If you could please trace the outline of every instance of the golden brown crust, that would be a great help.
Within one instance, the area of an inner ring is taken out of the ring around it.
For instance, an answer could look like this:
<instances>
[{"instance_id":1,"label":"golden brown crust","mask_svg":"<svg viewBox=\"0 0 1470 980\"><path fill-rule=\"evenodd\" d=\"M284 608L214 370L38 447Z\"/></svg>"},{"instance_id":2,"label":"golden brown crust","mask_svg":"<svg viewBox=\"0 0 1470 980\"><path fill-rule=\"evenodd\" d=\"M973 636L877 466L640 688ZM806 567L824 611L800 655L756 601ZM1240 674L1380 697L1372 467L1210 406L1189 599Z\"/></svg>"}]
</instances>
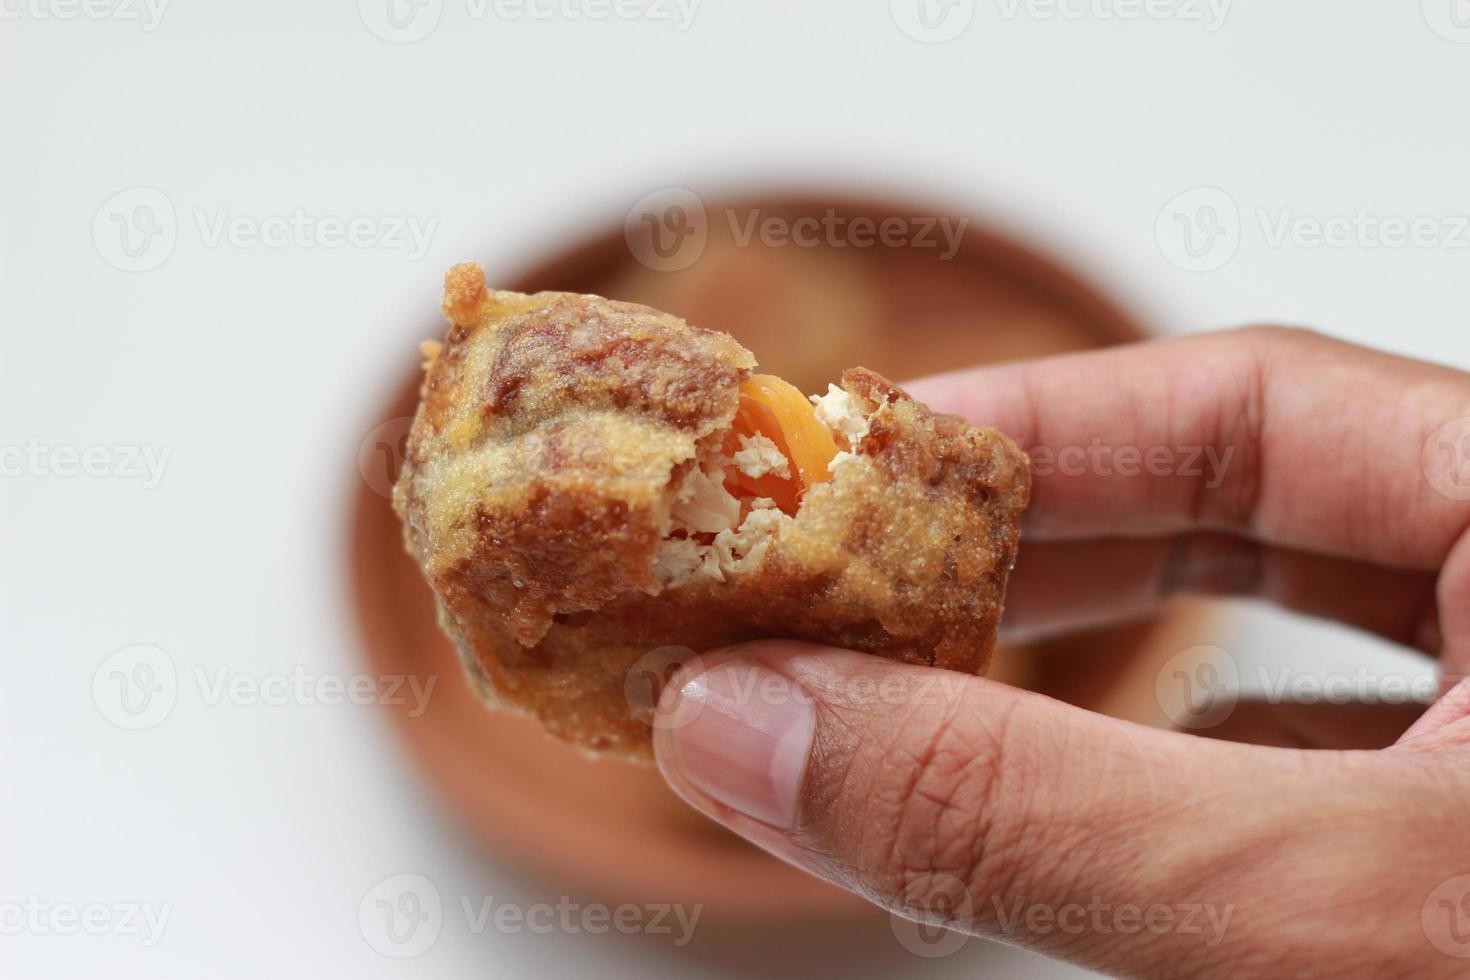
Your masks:
<instances>
[{"instance_id":1,"label":"golden brown crust","mask_svg":"<svg viewBox=\"0 0 1470 980\"><path fill-rule=\"evenodd\" d=\"M751 356L726 335L697 329L648 308L577 295L546 293L531 296L486 290L480 267L460 265L447 274L444 307L453 324L427 374L398 497L413 549L441 600L473 581L474 595L446 608L448 616L466 618L477 601L497 611L518 643L534 648L557 614L597 608L624 591L657 591L651 563L668 518L670 482L686 470L704 439L728 426L738 404L738 387L754 365Z\"/></svg>"},{"instance_id":2,"label":"golden brown crust","mask_svg":"<svg viewBox=\"0 0 1470 980\"><path fill-rule=\"evenodd\" d=\"M794 637L977 674L988 664L1030 485L1026 458L1006 436L931 412L870 370L846 372L842 387L873 411L869 433L826 482L814 487L753 568L720 582L705 577L673 589L662 587L653 567L678 484L729 427L754 360L735 340L647 308L572 294L521 295L486 290L479 266L457 266L447 274L444 307L454 326L428 372L394 504L405 520L406 539L440 601L441 619L488 698L538 715L554 733L588 748L647 759L650 731L624 695L628 671L644 654L671 645L697 650L763 637Z\"/></svg>"}]
</instances>

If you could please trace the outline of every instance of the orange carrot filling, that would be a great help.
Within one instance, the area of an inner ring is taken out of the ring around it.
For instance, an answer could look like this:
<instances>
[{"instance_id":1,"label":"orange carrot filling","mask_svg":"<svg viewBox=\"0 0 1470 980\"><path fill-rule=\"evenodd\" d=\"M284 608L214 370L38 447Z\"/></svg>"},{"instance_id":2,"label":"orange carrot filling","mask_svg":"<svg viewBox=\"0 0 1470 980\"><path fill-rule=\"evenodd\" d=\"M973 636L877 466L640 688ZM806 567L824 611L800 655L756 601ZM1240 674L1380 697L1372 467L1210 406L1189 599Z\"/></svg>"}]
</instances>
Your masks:
<instances>
[{"instance_id":1,"label":"orange carrot filling","mask_svg":"<svg viewBox=\"0 0 1470 980\"><path fill-rule=\"evenodd\" d=\"M806 489L830 478L829 465L838 450L831 432L817 420L813 405L796 387L775 376L758 374L749 378L741 387L739 408L724 448L726 455L733 455L742 448L740 436L764 436L772 441L789 461L787 477L770 473L754 479L733 467L728 467L725 486L733 495L746 498L769 497L786 513L794 514Z\"/></svg>"}]
</instances>

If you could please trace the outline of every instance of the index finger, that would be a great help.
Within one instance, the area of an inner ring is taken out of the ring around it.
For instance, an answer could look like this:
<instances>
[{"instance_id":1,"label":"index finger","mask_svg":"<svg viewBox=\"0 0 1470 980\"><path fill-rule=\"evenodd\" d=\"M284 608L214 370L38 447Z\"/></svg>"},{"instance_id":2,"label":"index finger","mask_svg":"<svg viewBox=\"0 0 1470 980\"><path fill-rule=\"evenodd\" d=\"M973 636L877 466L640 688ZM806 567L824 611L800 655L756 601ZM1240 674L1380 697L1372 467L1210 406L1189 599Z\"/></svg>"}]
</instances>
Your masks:
<instances>
[{"instance_id":1,"label":"index finger","mask_svg":"<svg viewBox=\"0 0 1470 980\"><path fill-rule=\"evenodd\" d=\"M1005 431L1033 456L1034 489L1027 530L1045 538L1156 536L1196 530L1225 530L1276 545L1406 568L1438 568L1470 520L1470 486L1458 483L1465 457L1459 440L1470 435L1470 376L1446 367L1397 357L1294 329L1250 328L933 376L905 386L915 397L936 409Z\"/></svg>"}]
</instances>

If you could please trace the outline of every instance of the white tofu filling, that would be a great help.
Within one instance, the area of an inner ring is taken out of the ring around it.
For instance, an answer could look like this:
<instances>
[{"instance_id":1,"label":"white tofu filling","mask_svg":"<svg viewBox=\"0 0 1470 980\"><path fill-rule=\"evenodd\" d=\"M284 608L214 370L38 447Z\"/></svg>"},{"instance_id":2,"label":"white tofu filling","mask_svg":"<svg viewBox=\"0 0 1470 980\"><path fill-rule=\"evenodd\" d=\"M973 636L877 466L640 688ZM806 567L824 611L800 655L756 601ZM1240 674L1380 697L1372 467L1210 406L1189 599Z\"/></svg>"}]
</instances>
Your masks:
<instances>
[{"instance_id":1,"label":"white tofu filling","mask_svg":"<svg viewBox=\"0 0 1470 980\"><path fill-rule=\"evenodd\" d=\"M742 474L753 479L757 479L766 475L774 475L783 479L790 478L791 468L788 459L771 439L763 435L747 436L742 435L740 439L741 449L734 454L733 462Z\"/></svg>"},{"instance_id":2,"label":"white tofu filling","mask_svg":"<svg viewBox=\"0 0 1470 980\"><path fill-rule=\"evenodd\" d=\"M724 484L725 468L717 462L713 465L694 470L686 480L677 497L671 512L673 529L714 534L732 527L739 522L741 507L739 500L729 493Z\"/></svg>"},{"instance_id":3,"label":"white tofu filling","mask_svg":"<svg viewBox=\"0 0 1470 980\"><path fill-rule=\"evenodd\" d=\"M737 527L732 523L716 533L712 543L704 544L690 537L669 537L662 542L655 560L655 570L661 582L668 588L677 588L702 576L720 583L756 564L781 528L793 520L768 498L756 498L750 502L750 509Z\"/></svg>"},{"instance_id":4,"label":"white tofu filling","mask_svg":"<svg viewBox=\"0 0 1470 980\"><path fill-rule=\"evenodd\" d=\"M809 396L815 408L815 417L837 437L840 443L845 442L847 450L852 450L870 431L870 417L857 398L834 384L829 384L827 394L820 396Z\"/></svg>"},{"instance_id":5,"label":"white tofu filling","mask_svg":"<svg viewBox=\"0 0 1470 980\"><path fill-rule=\"evenodd\" d=\"M655 558L655 573L665 588L676 588L705 577L719 583L756 565L782 528L794 520L768 498L756 498L748 502L748 509L724 487L726 468L733 466L752 480L771 475L786 479L794 472L791 462L771 439L762 435L740 437L740 449L731 457L717 456L689 474L679 491L671 511L671 524ZM840 449L828 466L831 471L857 458L856 447L869 433L871 415L863 409L862 401L835 385L829 385L827 395L811 397L817 420L831 431ZM708 544L695 537L714 535Z\"/></svg>"}]
</instances>

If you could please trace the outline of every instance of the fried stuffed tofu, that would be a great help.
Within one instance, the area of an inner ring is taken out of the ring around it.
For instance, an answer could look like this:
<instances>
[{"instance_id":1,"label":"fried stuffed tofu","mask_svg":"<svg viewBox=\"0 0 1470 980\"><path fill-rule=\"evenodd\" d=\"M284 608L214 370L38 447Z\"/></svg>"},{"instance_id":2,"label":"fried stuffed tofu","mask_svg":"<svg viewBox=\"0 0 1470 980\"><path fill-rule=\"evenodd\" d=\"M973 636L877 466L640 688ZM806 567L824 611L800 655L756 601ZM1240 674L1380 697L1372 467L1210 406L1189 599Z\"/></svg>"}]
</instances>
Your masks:
<instances>
[{"instance_id":1,"label":"fried stuffed tofu","mask_svg":"<svg viewBox=\"0 0 1470 980\"><path fill-rule=\"evenodd\" d=\"M777 377L759 374L752 354L729 336L645 307L565 292L527 295L488 289L479 265L459 265L446 275L443 309L452 325L443 344L425 345L429 361L394 500L408 544L437 598L442 626L455 642L478 690L490 703L535 714L553 734L593 751L649 760L651 732L646 704L629 695L651 654L661 667L699 651L759 638L797 638L923 665L981 674L989 663L1030 486L1027 457L1005 435L932 412L872 370L851 369L823 395L808 397Z\"/></svg>"}]
</instances>

